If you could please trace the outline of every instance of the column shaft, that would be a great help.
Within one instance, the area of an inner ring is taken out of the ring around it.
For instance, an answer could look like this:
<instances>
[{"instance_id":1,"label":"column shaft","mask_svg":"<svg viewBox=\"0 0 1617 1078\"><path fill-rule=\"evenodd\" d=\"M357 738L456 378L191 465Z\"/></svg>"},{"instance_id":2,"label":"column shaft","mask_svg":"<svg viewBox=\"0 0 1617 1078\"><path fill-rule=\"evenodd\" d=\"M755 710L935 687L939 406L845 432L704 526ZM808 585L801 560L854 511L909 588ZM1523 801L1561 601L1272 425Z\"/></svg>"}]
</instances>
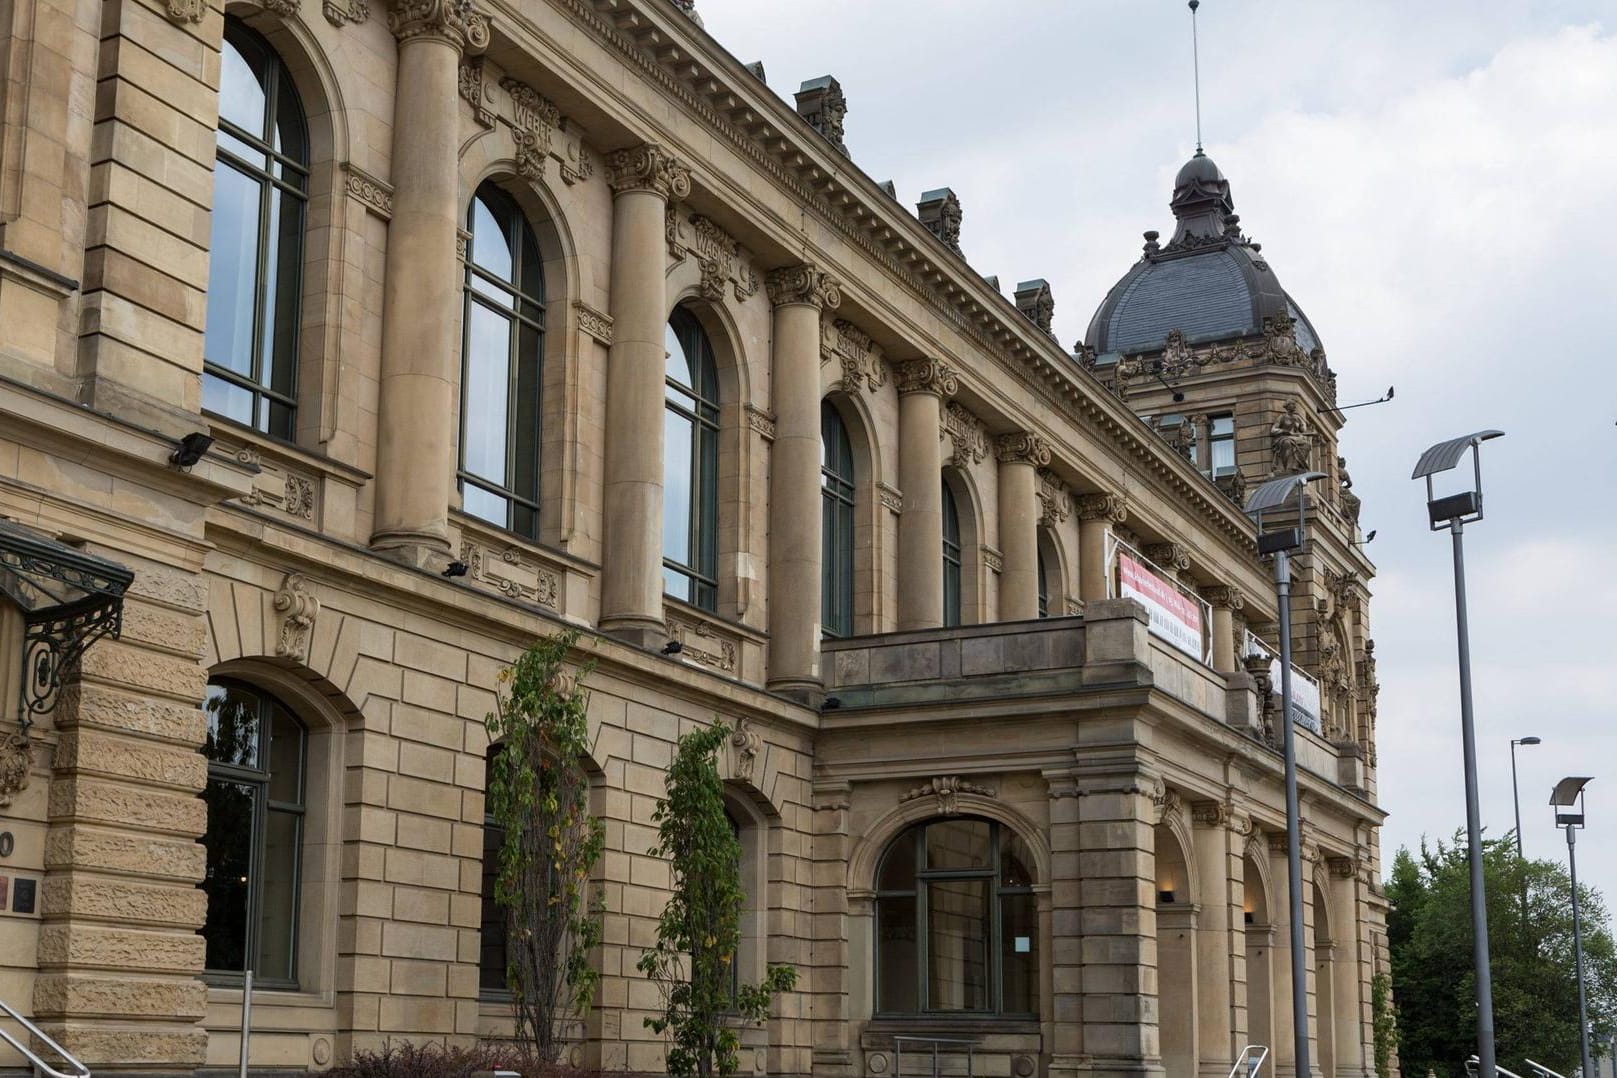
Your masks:
<instances>
[{"instance_id":1,"label":"column shaft","mask_svg":"<svg viewBox=\"0 0 1617 1078\"><path fill-rule=\"evenodd\" d=\"M1003 568L1000 579L1000 621L1032 620L1038 616L1038 525L1037 467L1050 461L1050 450L1038 436L1019 432L1002 436L996 445L999 462L998 486L999 539L1003 557ZM1064 603L1064 594L1051 599Z\"/></svg>"},{"instance_id":2,"label":"column shaft","mask_svg":"<svg viewBox=\"0 0 1617 1078\"><path fill-rule=\"evenodd\" d=\"M393 207L386 248L374 546L448 552L447 512L455 469L455 364L459 349L455 336L456 321L445 308L445 298L455 293L456 245L458 222L458 72L461 42L449 32L413 32L399 41L392 154Z\"/></svg>"},{"instance_id":3,"label":"column shaft","mask_svg":"<svg viewBox=\"0 0 1617 1078\"><path fill-rule=\"evenodd\" d=\"M1108 595L1107 537L1113 524L1122 523L1127 517L1126 499L1120 495L1103 492L1081 495L1077 500L1077 510L1080 523L1079 548L1079 575L1080 597L1086 604L1106 599Z\"/></svg>"},{"instance_id":4,"label":"column shaft","mask_svg":"<svg viewBox=\"0 0 1617 1078\"><path fill-rule=\"evenodd\" d=\"M899 559L898 630L925 629L943 625L941 444L939 436L943 396L952 394L958 383L946 366L934 359L911 360L900 366L900 484L905 502L899 524Z\"/></svg>"}]
</instances>

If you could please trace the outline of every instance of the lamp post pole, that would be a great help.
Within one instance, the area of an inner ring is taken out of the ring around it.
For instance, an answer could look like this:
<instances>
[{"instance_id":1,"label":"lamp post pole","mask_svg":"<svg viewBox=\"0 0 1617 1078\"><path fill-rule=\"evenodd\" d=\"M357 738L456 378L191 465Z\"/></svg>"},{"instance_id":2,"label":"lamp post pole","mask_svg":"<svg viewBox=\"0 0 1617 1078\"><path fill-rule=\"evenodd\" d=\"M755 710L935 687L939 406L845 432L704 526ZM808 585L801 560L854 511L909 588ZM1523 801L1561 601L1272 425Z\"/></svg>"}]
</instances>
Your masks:
<instances>
[{"instance_id":1,"label":"lamp post pole","mask_svg":"<svg viewBox=\"0 0 1617 1078\"><path fill-rule=\"evenodd\" d=\"M1294 722L1292 712L1292 690L1289 555L1282 549L1273 556L1278 607L1285 789L1288 844L1288 894L1295 1070L1296 1078L1310 1078L1306 986L1307 967L1305 951L1301 861L1301 846Z\"/></svg>"},{"instance_id":2,"label":"lamp post pole","mask_svg":"<svg viewBox=\"0 0 1617 1078\"><path fill-rule=\"evenodd\" d=\"M1593 1078L1594 1073L1591 1060L1586 1000L1584 961L1581 933L1581 926L1575 858L1575 827L1569 825L1565 828L1568 848L1575 950L1576 976L1579 1011L1579 1024L1582 1077Z\"/></svg>"},{"instance_id":3,"label":"lamp post pole","mask_svg":"<svg viewBox=\"0 0 1617 1078\"><path fill-rule=\"evenodd\" d=\"M1522 872L1521 904L1522 922L1525 927L1528 913L1527 874L1520 862L1524 861L1522 832L1516 762L1516 749L1518 745L1535 746L1541 743L1541 738L1534 736L1511 740L1511 758L1513 801L1515 816L1515 842L1518 859L1518 870Z\"/></svg>"}]
</instances>

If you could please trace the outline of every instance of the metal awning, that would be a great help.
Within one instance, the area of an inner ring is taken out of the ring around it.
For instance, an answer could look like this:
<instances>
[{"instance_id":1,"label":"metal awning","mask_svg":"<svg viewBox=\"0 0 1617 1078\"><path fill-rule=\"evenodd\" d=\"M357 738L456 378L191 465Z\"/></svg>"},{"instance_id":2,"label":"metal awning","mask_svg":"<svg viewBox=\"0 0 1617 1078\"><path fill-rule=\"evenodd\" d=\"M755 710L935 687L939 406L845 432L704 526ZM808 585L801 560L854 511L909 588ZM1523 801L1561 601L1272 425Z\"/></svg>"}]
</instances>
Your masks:
<instances>
[{"instance_id":1,"label":"metal awning","mask_svg":"<svg viewBox=\"0 0 1617 1078\"><path fill-rule=\"evenodd\" d=\"M21 725L26 729L36 717L52 710L64 673L72 668L86 647L103 636L119 636L124 593L134 578L131 570L106 559L92 555L13 521L0 519L0 592L20 608L24 623Z\"/></svg>"}]
</instances>

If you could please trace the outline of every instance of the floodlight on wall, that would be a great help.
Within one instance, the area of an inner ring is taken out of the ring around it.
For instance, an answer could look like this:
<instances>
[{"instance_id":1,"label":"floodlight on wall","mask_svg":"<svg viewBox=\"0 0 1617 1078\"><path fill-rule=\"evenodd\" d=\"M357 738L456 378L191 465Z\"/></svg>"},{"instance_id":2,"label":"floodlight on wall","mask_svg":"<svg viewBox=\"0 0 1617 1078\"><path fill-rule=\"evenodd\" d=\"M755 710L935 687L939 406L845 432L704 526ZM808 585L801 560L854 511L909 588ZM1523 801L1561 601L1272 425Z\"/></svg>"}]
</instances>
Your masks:
<instances>
[{"instance_id":1,"label":"floodlight on wall","mask_svg":"<svg viewBox=\"0 0 1617 1078\"><path fill-rule=\"evenodd\" d=\"M201 432L191 432L182 437L169 457L169 463L181 469L189 469L201 460L215 440L211 435Z\"/></svg>"},{"instance_id":2,"label":"floodlight on wall","mask_svg":"<svg viewBox=\"0 0 1617 1078\"><path fill-rule=\"evenodd\" d=\"M1430 446L1421 456L1412 472L1412 479L1425 479L1431 531L1444 530L1483 519L1482 496L1479 449L1481 442L1502 436L1504 431L1484 430ZM1471 489L1439 498L1433 494L1433 476L1456 467L1467 448L1471 451L1473 466L1473 485Z\"/></svg>"}]
</instances>

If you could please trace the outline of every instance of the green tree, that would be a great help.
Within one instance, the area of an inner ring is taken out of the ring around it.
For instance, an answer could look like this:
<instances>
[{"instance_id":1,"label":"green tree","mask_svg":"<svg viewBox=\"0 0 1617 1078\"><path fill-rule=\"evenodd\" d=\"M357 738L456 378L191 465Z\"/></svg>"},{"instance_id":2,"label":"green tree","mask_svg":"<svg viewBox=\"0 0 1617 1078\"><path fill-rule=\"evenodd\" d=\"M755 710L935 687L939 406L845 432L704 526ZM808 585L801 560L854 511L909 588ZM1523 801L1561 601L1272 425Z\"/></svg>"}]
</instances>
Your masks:
<instances>
[{"instance_id":1,"label":"green tree","mask_svg":"<svg viewBox=\"0 0 1617 1078\"><path fill-rule=\"evenodd\" d=\"M600 975L588 955L601 939L602 904L590 897L590 873L603 852L603 824L589 813L589 781L582 762L589 748L584 681L590 666L569 676L564 664L579 635L571 630L538 639L501 676L496 711L486 718L490 738L499 743L490 760L487 799L489 813L504 830L494 896L508 917L506 982L510 988L518 1043L542 1063L557 1062L571 1022L586 1013Z\"/></svg>"},{"instance_id":2,"label":"green tree","mask_svg":"<svg viewBox=\"0 0 1617 1078\"><path fill-rule=\"evenodd\" d=\"M1500 1064L1518 1073L1528 1073L1527 1057L1570 1075L1580 1061L1569 874L1558 862L1519 859L1512 838L1484 841L1484 869L1488 912L1496 1039ZM1386 888L1394 907L1388 924L1398 1021L1398 1050L1403 1073L1459 1076L1475 1048L1475 981L1473 968L1468 857L1462 835L1450 843L1422 844L1418 857L1400 849ZM1584 885L1580 889L1589 1013L1596 1042L1617 1030L1617 956L1604 903L1597 891Z\"/></svg>"},{"instance_id":3,"label":"green tree","mask_svg":"<svg viewBox=\"0 0 1617 1078\"><path fill-rule=\"evenodd\" d=\"M657 984L662 993L663 1014L645 1019L645 1026L672 1039L667 1055L667 1073L678 1078L734 1075L738 1067L738 1024L766 1020L773 996L796 986L796 970L789 966L772 966L761 985L736 984L732 968L740 942L740 919L745 898L740 879L740 846L726 815L715 755L730 733L723 723L681 736L665 778L665 797L659 800L654 816L659 838L649 853L672 863L673 892L660 919L656 946L644 951L637 967Z\"/></svg>"}]
</instances>

